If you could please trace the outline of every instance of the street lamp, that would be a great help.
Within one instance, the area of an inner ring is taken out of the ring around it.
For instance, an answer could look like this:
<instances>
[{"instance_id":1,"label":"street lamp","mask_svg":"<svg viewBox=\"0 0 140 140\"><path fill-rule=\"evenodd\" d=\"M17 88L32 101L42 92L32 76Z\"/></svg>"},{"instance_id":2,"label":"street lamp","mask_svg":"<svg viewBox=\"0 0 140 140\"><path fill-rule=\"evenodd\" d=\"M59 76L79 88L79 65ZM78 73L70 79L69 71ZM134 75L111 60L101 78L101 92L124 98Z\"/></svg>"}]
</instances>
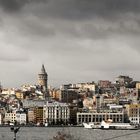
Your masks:
<instances>
[{"instance_id":1,"label":"street lamp","mask_svg":"<svg viewBox=\"0 0 140 140\"><path fill-rule=\"evenodd\" d=\"M12 126L11 129L12 132L14 132L14 139L12 140L16 140L16 135L20 128L21 127L16 127Z\"/></svg>"}]
</instances>

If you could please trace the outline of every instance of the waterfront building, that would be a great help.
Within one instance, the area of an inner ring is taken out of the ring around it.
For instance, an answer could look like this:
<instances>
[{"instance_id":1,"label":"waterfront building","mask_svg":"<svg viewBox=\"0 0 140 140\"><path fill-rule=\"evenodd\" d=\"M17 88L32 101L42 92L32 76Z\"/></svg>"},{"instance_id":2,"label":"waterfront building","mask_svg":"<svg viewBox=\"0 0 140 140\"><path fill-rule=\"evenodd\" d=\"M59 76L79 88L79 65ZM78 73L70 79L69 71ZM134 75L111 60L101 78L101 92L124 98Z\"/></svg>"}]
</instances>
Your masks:
<instances>
[{"instance_id":1,"label":"waterfront building","mask_svg":"<svg viewBox=\"0 0 140 140\"><path fill-rule=\"evenodd\" d=\"M5 120L4 118L5 122L5 123L9 123L7 122L14 123L16 120L16 112L12 112L10 113L5 113Z\"/></svg>"},{"instance_id":2,"label":"waterfront building","mask_svg":"<svg viewBox=\"0 0 140 140\"><path fill-rule=\"evenodd\" d=\"M124 113L122 112L81 112L83 113L79 112L77 114L77 123L78 125L83 123L84 122L88 123L90 122L99 123L103 121L104 119L104 121L111 120L115 123L123 123L124 121Z\"/></svg>"},{"instance_id":3,"label":"waterfront building","mask_svg":"<svg viewBox=\"0 0 140 140\"><path fill-rule=\"evenodd\" d=\"M19 124L24 124L25 125L27 120L27 116L25 112L21 111L17 111L16 114L16 122Z\"/></svg>"},{"instance_id":4,"label":"waterfront building","mask_svg":"<svg viewBox=\"0 0 140 140\"><path fill-rule=\"evenodd\" d=\"M44 118L46 121L47 122L50 124L67 124L69 123L70 115L70 110L68 104L64 103L54 102L47 102L47 103L44 107L44 114L45 112Z\"/></svg>"},{"instance_id":5,"label":"waterfront building","mask_svg":"<svg viewBox=\"0 0 140 140\"><path fill-rule=\"evenodd\" d=\"M128 115L129 121L134 124L140 124L140 104L129 104L131 105L126 105L125 104Z\"/></svg>"},{"instance_id":6,"label":"waterfront building","mask_svg":"<svg viewBox=\"0 0 140 140\"><path fill-rule=\"evenodd\" d=\"M71 104L69 105L70 113L70 118L69 123L75 125L77 124L76 120L76 116L77 114L78 108L76 104Z\"/></svg>"},{"instance_id":7,"label":"waterfront building","mask_svg":"<svg viewBox=\"0 0 140 140\"><path fill-rule=\"evenodd\" d=\"M44 124L44 116L43 107L35 107L34 110L34 123L37 124L41 125Z\"/></svg>"},{"instance_id":8,"label":"waterfront building","mask_svg":"<svg viewBox=\"0 0 140 140\"><path fill-rule=\"evenodd\" d=\"M44 65L42 65L41 71L38 75L38 81L39 85L43 88L44 95L44 99L48 98L49 97L48 92L48 75L45 69Z\"/></svg>"},{"instance_id":9,"label":"waterfront building","mask_svg":"<svg viewBox=\"0 0 140 140\"><path fill-rule=\"evenodd\" d=\"M35 118L34 117L34 109L32 108L31 107L28 111L28 116L27 114L28 118L28 123L34 123Z\"/></svg>"}]
</instances>

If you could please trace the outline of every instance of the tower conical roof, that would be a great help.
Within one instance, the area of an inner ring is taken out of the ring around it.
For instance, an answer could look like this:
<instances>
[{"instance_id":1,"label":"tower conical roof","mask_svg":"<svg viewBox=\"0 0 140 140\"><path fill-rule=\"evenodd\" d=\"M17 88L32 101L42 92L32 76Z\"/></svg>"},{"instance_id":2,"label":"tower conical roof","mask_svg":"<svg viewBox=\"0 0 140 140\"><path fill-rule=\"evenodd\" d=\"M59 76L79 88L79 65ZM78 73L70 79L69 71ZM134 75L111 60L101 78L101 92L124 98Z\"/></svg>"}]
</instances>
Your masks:
<instances>
[{"instance_id":1,"label":"tower conical roof","mask_svg":"<svg viewBox=\"0 0 140 140\"><path fill-rule=\"evenodd\" d=\"M42 64L41 73L39 74L47 74L45 69L44 64Z\"/></svg>"}]
</instances>

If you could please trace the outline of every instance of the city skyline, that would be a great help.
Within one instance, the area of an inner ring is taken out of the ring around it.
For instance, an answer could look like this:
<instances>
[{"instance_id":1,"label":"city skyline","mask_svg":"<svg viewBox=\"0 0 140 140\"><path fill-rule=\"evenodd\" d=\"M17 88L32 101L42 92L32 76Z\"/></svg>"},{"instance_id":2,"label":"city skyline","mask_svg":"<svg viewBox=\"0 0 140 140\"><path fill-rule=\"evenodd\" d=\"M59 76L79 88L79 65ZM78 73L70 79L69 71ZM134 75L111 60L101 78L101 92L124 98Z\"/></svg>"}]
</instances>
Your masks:
<instances>
[{"instance_id":1,"label":"city skyline","mask_svg":"<svg viewBox=\"0 0 140 140\"><path fill-rule=\"evenodd\" d=\"M105 80L109 80L114 81L115 77L119 75L128 75L135 80L140 80L140 75L139 71L140 67L140 42L139 38L140 34L140 0L116 0L118 1L110 0L58 0L6 0L0 0L0 66L0 82L5 87L18 87L23 84L28 83L36 84L37 80L37 76L40 71L41 65L44 64L48 75L48 84L54 86L59 86L66 83L72 83Z\"/></svg>"}]
</instances>

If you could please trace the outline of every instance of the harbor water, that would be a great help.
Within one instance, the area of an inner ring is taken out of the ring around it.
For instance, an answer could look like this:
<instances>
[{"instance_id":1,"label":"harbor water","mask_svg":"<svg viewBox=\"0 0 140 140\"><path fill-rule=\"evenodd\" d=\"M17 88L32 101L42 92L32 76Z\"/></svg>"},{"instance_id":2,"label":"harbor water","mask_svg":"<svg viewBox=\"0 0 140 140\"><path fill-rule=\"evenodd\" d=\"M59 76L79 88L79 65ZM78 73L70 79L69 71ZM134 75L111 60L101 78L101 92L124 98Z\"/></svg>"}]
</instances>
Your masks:
<instances>
[{"instance_id":1,"label":"harbor water","mask_svg":"<svg viewBox=\"0 0 140 140\"><path fill-rule=\"evenodd\" d=\"M109 130L91 129L86 129L82 127L21 127L18 133L17 134L17 140L51 140L57 133L58 132L64 132L64 133L73 135L76 139L77 140L139 140L140 138L140 130ZM13 140L13 132L11 132L10 127L0 127L0 140Z\"/></svg>"}]
</instances>

